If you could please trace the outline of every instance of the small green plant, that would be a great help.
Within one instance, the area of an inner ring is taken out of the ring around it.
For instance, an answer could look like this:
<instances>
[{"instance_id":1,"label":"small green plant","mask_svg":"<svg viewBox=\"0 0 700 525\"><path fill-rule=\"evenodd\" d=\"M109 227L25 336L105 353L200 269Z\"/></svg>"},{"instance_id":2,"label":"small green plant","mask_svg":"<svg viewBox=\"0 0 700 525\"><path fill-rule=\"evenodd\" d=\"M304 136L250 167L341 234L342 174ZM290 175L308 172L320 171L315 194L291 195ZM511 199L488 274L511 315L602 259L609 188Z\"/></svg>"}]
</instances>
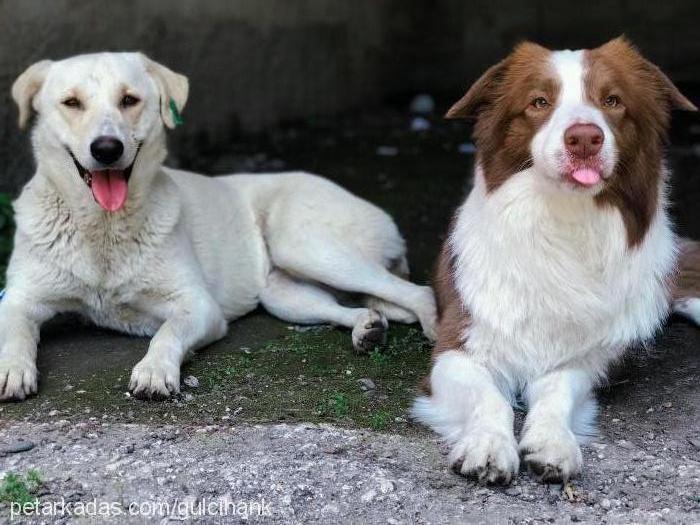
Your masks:
<instances>
[{"instance_id":1,"label":"small green plant","mask_svg":"<svg viewBox=\"0 0 700 525\"><path fill-rule=\"evenodd\" d=\"M389 361L390 357L385 353L381 352L379 349L375 348L370 354L370 358L374 364L379 365L377 366L382 366L386 365Z\"/></svg>"},{"instance_id":2,"label":"small green plant","mask_svg":"<svg viewBox=\"0 0 700 525\"><path fill-rule=\"evenodd\" d=\"M38 490L42 484L42 481L39 472L31 468L24 477L11 472L7 472L0 486L0 501L10 504L14 503L22 506L35 500Z\"/></svg>"},{"instance_id":3,"label":"small green plant","mask_svg":"<svg viewBox=\"0 0 700 525\"><path fill-rule=\"evenodd\" d=\"M370 421L370 425L372 429L377 431L382 430L386 428L389 422L389 414L384 411L378 411L371 416Z\"/></svg>"},{"instance_id":4,"label":"small green plant","mask_svg":"<svg viewBox=\"0 0 700 525\"><path fill-rule=\"evenodd\" d=\"M331 401L332 407L334 414L338 417L345 417L348 413L349 407L348 402L348 398L345 394L341 393L337 393L332 396Z\"/></svg>"}]
</instances>

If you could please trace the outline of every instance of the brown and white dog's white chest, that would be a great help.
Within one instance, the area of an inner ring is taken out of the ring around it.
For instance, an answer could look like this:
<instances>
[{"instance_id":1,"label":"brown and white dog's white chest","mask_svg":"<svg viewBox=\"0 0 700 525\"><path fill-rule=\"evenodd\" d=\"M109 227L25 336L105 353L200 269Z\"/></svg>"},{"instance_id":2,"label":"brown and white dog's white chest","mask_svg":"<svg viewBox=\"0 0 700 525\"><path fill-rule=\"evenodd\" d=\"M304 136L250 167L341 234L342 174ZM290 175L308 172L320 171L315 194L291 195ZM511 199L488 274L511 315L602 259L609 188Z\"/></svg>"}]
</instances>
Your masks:
<instances>
[{"instance_id":1,"label":"brown and white dog's white chest","mask_svg":"<svg viewBox=\"0 0 700 525\"><path fill-rule=\"evenodd\" d=\"M605 366L631 343L651 337L667 314L669 306L667 283L674 267L675 243L663 205L659 206L656 217L643 242L630 249L622 216L615 207L600 208L589 196L572 194L566 197L543 190L541 178L526 170L509 179L497 192L487 193L482 175L477 173L475 188L459 212L450 240L454 264L454 285L471 318L464 337L471 353L508 376L510 371L519 378L534 376L566 363L576 363L596 374L604 374Z\"/></svg>"}]
</instances>

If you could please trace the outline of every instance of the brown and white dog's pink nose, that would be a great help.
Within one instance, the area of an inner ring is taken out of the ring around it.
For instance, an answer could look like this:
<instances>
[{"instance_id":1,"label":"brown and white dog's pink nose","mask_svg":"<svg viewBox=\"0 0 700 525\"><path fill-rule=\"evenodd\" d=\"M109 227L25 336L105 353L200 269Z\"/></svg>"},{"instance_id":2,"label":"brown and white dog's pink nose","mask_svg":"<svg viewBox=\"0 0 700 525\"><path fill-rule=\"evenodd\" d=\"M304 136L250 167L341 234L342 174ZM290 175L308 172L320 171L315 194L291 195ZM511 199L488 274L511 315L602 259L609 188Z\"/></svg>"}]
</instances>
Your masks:
<instances>
[{"instance_id":1,"label":"brown and white dog's pink nose","mask_svg":"<svg viewBox=\"0 0 700 525\"><path fill-rule=\"evenodd\" d=\"M566 131L564 135L564 140L567 152L574 157L580 159L586 159L595 156L600 150L604 141L604 134L600 127L594 124L585 124L581 123L570 126Z\"/></svg>"}]
</instances>

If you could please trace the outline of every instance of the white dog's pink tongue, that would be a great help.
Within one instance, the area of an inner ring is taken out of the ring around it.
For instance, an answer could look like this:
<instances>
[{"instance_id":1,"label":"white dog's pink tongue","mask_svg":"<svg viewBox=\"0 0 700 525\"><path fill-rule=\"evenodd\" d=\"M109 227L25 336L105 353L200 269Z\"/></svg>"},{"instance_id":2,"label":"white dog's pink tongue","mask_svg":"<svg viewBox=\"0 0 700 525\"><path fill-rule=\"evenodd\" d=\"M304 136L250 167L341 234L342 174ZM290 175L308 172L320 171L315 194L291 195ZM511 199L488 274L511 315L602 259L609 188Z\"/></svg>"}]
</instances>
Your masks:
<instances>
[{"instance_id":1,"label":"white dog's pink tongue","mask_svg":"<svg viewBox=\"0 0 700 525\"><path fill-rule=\"evenodd\" d=\"M596 184L601 181L601 176L599 172L595 170L588 168L575 169L570 176L579 183L585 186L592 186Z\"/></svg>"},{"instance_id":2,"label":"white dog's pink tongue","mask_svg":"<svg viewBox=\"0 0 700 525\"><path fill-rule=\"evenodd\" d=\"M128 188L126 177L124 170L99 170L91 173L92 180L91 185L92 192L95 199L103 209L112 212L116 211L122 208L127 198Z\"/></svg>"}]
</instances>

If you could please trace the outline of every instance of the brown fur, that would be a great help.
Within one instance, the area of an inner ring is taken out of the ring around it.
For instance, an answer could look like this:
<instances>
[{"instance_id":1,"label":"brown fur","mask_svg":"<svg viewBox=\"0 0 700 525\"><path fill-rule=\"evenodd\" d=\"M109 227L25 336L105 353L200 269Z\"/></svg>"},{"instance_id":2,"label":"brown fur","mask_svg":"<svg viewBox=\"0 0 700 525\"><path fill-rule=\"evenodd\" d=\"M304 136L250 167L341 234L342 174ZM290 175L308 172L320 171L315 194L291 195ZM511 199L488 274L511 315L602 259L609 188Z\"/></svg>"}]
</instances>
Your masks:
<instances>
[{"instance_id":1,"label":"brown fur","mask_svg":"<svg viewBox=\"0 0 700 525\"><path fill-rule=\"evenodd\" d=\"M595 201L601 206L616 206L621 213L626 227L629 247L633 247L641 243L652 222L657 209L661 178L663 174L663 149L670 120L670 110L674 108L696 109L658 68L643 58L634 47L621 37L586 53L587 71L585 82L586 95L590 101L602 110L609 125L613 131L620 155L615 172ZM610 94L620 97L620 102L616 107L606 108L602 103Z\"/></svg>"},{"instance_id":2,"label":"brown fur","mask_svg":"<svg viewBox=\"0 0 700 525\"><path fill-rule=\"evenodd\" d=\"M460 300L454 281L454 259L448 238L444 243L435 268L433 279L433 286L436 296L438 312L437 340L433 350L433 360L442 352L463 348L464 344L463 335L470 322L469 313ZM427 396L431 393L429 376L425 376L419 385L419 390ZM451 233L453 225L447 230Z\"/></svg>"},{"instance_id":3,"label":"brown fur","mask_svg":"<svg viewBox=\"0 0 700 525\"><path fill-rule=\"evenodd\" d=\"M473 133L477 148L477 161L484 167L484 175L488 192L495 191L512 175L531 166L530 142L538 130L547 120L555 104L560 86L548 62L550 51L538 45L527 42L521 44L504 60L489 69L447 113L446 118L466 118L474 116L478 119ZM551 103L549 107L539 108L532 106L532 100L541 96Z\"/></svg>"}]
</instances>

